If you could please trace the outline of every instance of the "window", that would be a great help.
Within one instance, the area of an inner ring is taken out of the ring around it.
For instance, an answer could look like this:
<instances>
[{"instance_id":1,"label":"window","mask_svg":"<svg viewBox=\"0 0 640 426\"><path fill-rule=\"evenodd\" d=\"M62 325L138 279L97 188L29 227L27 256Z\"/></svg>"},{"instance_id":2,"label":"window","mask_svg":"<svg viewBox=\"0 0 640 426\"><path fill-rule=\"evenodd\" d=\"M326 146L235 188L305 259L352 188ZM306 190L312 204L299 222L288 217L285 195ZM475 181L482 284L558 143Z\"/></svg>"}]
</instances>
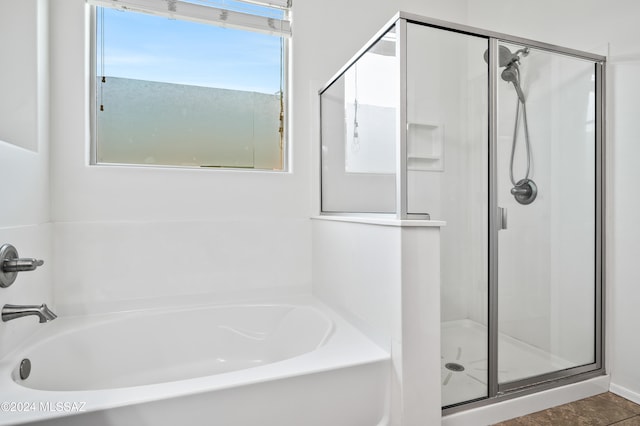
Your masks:
<instances>
[{"instance_id":1,"label":"window","mask_svg":"<svg viewBox=\"0 0 640 426\"><path fill-rule=\"evenodd\" d=\"M87 0L94 5L95 39L95 63L92 163L281 170L285 169L286 105L286 60L290 28L288 0L255 1L203 0Z\"/></svg>"}]
</instances>

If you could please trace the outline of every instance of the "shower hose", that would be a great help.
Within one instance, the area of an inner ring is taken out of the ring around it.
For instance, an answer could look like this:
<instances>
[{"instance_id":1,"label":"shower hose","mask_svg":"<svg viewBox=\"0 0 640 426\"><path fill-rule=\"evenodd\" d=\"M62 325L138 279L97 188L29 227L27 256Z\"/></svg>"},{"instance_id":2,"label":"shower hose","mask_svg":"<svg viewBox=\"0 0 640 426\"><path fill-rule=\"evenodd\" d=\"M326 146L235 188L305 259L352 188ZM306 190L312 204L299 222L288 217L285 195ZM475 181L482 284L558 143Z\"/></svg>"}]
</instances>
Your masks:
<instances>
[{"instance_id":1,"label":"shower hose","mask_svg":"<svg viewBox=\"0 0 640 426\"><path fill-rule=\"evenodd\" d=\"M517 137L519 124L520 108L522 105L522 112L524 127L526 158L526 171L523 180L525 181L529 179L531 160L531 153L529 137L526 107L525 102L521 101L519 97L516 97L516 109L515 120L510 161L510 179L513 186L516 187L518 182L522 180L516 181L514 178L514 160L517 142Z\"/></svg>"}]
</instances>

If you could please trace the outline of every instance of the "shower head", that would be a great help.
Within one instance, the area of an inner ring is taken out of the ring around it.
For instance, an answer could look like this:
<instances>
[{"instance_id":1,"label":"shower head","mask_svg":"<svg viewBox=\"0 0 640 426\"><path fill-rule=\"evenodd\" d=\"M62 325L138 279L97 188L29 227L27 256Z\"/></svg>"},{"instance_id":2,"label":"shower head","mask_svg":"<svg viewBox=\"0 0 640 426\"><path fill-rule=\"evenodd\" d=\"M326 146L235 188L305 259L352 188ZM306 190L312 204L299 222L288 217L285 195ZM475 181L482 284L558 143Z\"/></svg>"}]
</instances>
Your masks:
<instances>
[{"instance_id":1,"label":"shower head","mask_svg":"<svg viewBox=\"0 0 640 426\"><path fill-rule=\"evenodd\" d=\"M513 84L518 96L519 100L524 104L525 102L525 98L522 90L520 85L519 76L519 71L518 67L516 63L511 63L502 71L501 76L502 79L507 82L511 82Z\"/></svg>"},{"instance_id":2,"label":"shower head","mask_svg":"<svg viewBox=\"0 0 640 426\"><path fill-rule=\"evenodd\" d=\"M498 51L498 57L499 67L505 67L501 74L502 79L507 82L511 82L513 84L519 99L524 105L525 99L524 94L520 85L520 75L518 66L520 58L520 55L525 56L529 55L529 48L526 47L513 53L505 46L500 45ZM483 57L486 63L488 64L489 49L485 50Z\"/></svg>"},{"instance_id":3,"label":"shower head","mask_svg":"<svg viewBox=\"0 0 640 426\"><path fill-rule=\"evenodd\" d=\"M519 60L519 55L516 53L512 53L507 47L500 45L498 54L499 58L499 67L505 67ZM484 53L484 59L487 64L488 62L488 55L489 53L487 48Z\"/></svg>"}]
</instances>

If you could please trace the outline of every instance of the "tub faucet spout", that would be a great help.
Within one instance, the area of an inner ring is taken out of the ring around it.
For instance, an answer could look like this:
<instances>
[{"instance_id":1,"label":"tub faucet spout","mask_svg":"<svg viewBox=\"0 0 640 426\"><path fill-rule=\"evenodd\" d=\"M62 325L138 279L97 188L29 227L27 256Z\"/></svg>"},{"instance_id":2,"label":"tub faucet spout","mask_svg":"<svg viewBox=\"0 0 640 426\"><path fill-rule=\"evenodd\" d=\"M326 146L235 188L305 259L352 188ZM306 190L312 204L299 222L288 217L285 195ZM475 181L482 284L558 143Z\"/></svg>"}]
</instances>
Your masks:
<instances>
[{"instance_id":1,"label":"tub faucet spout","mask_svg":"<svg viewBox=\"0 0 640 426\"><path fill-rule=\"evenodd\" d=\"M54 320L58 316L48 308L46 304L36 305L15 305L7 304L2 308L1 315L2 321L4 322L23 317L33 315L38 316L40 323L45 323Z\"/></svg>"}]
</instances>

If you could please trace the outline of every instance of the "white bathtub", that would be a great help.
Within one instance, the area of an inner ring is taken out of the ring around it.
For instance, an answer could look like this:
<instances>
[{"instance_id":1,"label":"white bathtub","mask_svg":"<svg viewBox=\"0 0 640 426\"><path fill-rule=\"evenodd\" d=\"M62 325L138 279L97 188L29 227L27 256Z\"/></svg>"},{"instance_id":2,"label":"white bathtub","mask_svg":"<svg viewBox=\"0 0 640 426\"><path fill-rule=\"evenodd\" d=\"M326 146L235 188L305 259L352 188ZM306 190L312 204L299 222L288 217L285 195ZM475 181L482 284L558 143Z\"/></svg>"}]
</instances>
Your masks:
<instances>
[{"instance_id":1,"label":"white bathtub","mask_svg":"<svg viewBox=\"0 0 640 426\"><path fill-rule=\"evenodd\" d=\"M300 297L286 302L203 306L60 318L43 326L34 337L0 361L0 425L34 422L51 425L165 425L312 426L362 426L384 424L388 397L389 355L312 297ZM19 379L18 366L25 357L31 361L31 375L25 380Z\"/></svg>"}]
</instances>

